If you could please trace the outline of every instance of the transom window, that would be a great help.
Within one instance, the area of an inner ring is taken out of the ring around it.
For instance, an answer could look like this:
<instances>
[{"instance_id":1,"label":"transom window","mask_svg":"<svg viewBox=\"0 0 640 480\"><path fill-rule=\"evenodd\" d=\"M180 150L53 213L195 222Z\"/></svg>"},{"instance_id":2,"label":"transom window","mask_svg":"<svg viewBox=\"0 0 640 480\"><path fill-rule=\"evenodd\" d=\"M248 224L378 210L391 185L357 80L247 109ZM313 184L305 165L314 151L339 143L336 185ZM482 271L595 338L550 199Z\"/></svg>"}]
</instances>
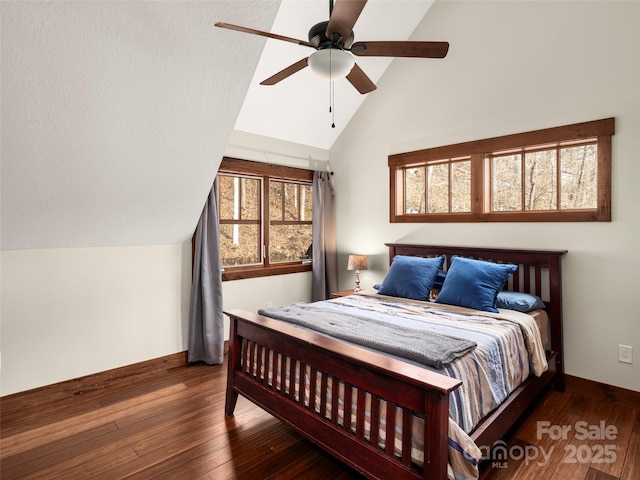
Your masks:
<instances>
[{"instance_id":1,"label":"transom window","mask_svg":"<svg viewBox=\"0 0 640 480\"><path fill-rule=\"evenodd\" d=\"M404 183L405 187L404 208L405 214L471 212L470 189L471 180L470 157L460 159L447 159L430 162L423 165L404 167Z\"/></svg>"},{"instance_id":2,"label":"transom window","mask_svg":"<svg viewBox=\"0 0 640 480\"><path fill-rule=\"evenodd\" d=\"M391 179L390 222L559 221L611 221L611 137L614 133L614 118L602 120L440 147L390 156L389 164Z\"/></svg>"},{"instance_id":3,"label":"transom window","mask_svg":"<svg viewBox=\"0 0 640 480\"><path fill-rule=\"evenodd\" d=\"M489 157L491 172L491 212L516 211L593 210L597 209L597 140L593 139L586 142L577 144L562 144L550 147L523 149L517 151L492 153Z\"/></svg>"},{"instance_id":4,"label":"transom window","mask_svg":"<svg viewBox=\"0 0 640 480\"><path fill-rule=\"evenodd\" d=\"M310 270L312 231L312 171L226 158L222 161L218 174L218 192L220 251L224 280L229 280Z\"/></svg>"}]
</instances>

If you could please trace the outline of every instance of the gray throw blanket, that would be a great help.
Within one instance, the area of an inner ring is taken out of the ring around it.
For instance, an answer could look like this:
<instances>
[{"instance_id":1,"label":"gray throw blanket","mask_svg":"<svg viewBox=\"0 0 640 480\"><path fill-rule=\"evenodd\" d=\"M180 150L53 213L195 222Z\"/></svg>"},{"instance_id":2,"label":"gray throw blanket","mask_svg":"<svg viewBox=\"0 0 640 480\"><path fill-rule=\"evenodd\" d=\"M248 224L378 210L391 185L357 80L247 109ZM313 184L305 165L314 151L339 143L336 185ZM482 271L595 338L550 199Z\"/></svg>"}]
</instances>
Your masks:
<instances>
[{"instance_id":1,"label":"gray throw blanket","mask_svg":"<svg viewBox=\"0 0 640 480\"><path fill-rule=\"evenodd\" d=\"M259 314L303 326L322 333L381 351L412 360L440 369L444 368L456 358L472 350L477 345L475 342L446 335L393 325L353 313L339 312L314 304L295 303L287 306L259 310Z\"/></svg>"}]
</instances>

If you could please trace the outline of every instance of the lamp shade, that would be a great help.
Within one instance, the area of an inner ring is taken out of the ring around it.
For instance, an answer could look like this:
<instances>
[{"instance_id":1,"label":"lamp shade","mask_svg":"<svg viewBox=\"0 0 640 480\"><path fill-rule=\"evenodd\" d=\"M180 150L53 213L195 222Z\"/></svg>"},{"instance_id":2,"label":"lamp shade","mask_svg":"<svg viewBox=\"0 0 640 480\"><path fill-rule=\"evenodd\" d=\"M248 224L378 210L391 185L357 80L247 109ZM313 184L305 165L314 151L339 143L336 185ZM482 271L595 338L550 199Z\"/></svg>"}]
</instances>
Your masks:
<instances>
[{"instance_id":1,"label":"lamp shade","mask_svg":"<svg viewBox=\"0 0 640 480\"><path fill-rule=\"evenodd\" d=\"M324 78L331 79L337 79L344 78L352 69L355 63L353 56L349 53L340 49L330 48L315 51L308 59L308 65L314 73Z\"/></svg>"},{"instance_id":2,"label":"lamp shade","mask_svg":"<svg viewBox=\"0 0 640 480\"><path fill-rule=\"evenodd\" d=\"M349 255L348 261L348 265L347 270L367 270L368 268L367 261L367 257L364 255Z\"/></svg>"}]
</instances>

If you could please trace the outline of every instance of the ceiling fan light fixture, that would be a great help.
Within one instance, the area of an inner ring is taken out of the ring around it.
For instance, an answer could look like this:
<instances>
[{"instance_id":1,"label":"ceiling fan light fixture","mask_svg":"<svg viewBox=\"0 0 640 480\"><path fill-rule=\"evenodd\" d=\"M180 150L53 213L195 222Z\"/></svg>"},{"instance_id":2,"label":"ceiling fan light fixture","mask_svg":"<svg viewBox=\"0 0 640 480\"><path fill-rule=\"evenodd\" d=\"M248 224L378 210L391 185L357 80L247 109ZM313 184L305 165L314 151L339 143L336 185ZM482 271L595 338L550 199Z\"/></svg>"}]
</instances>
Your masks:
<instances>
[{"instance_id":1,"label":"ceiling fan light fixture","mask_svg":"<svg viewBox=\"0 0 640 480\"><path fill-rule=\"evenodd\" d=\"M353 56L346 51L333 48L327 48L314 52L308 59L308 64L312 71L317 75L324 78L333 80L343 78L350 73L355 63Z\"/></svg>"}]
</instances>

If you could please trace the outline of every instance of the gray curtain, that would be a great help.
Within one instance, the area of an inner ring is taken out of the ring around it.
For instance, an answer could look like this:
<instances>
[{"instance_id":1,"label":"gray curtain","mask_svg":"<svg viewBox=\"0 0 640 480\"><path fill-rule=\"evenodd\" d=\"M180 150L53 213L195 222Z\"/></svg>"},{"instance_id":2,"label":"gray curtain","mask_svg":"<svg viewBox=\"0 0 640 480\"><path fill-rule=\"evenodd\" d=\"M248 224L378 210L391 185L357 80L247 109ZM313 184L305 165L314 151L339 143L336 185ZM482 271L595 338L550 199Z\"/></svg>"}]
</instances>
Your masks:
<instances>
[{"instance_id":1,"label":"gray curtain","mask_svg":"<svg viewBox=\"0 0 640 480\"><path fill-rule=\"evenodd\" d=\"M195 236L193 272L190 303L188 345L188 362L204 361L208 364L219 364L223 363L224 335L224 324L222 302L222 286L219 247L217 199L217 179L210 193L197 226Z\"/></svg>"},{"instance_id":2,"label":"gray curtain","mask_svg":"<svg viewBox=\"0 0 640 480\"><path fill-rule=\"evenodd\" d=\"M331 293L337 291L337 264L335 195L330 173L315 171L313 179L313 240L312 296L312 300L316 301L328 299Z\"/></svg>"}]
</instances>

